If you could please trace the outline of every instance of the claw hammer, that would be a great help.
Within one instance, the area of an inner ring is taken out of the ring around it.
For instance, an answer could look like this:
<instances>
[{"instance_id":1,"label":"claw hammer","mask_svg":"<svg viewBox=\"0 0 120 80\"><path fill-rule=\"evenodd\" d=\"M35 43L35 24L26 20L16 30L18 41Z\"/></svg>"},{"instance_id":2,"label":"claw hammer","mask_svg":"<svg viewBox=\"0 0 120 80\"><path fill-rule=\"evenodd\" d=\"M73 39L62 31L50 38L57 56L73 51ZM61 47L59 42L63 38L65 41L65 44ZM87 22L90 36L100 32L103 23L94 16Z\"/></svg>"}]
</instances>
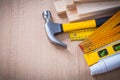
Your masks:
<instances>
[{"instance_id":1,"label":"claw hammer","mask_svg":"<svg viewBox=\"0 0 120 80\"><path fill-rule=\"evenodd\" d=\"M72 23L64 23L62 24L58 23L54 23L52 20L51 16L51 12L48 10L44 10L46 11L43 11L42 15L45 20L45 28L48 38L49 39L51 43L56 44L65 48L67 48L67 45L56 38L55 35L63 32L68 32L74 30L83 29L88 28L92 28L99 27L101 25L111 17L109 16L110 17L106 17L90 20L80 22Z\"/></svg>"}]
</instances>

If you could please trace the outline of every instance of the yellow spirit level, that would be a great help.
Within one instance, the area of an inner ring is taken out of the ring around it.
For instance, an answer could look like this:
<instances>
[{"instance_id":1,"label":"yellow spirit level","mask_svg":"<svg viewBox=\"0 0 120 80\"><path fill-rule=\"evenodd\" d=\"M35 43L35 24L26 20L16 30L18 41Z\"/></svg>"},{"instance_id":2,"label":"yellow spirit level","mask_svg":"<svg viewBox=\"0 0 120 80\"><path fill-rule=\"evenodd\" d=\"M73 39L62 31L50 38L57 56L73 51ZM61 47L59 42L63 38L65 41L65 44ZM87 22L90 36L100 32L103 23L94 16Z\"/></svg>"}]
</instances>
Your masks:
<instances>
[{"instance_id":1,"label":"yellow spirit level","mask_svg":"<svg viewBox=\"0 0 120 80\"><path fill-rule=\"evenodd\" d=\"M96 63L101 59L105 58L106 57L114 54L120 52L120 40L118 40L114 42L103 47L96 49L96 50L89 53L84 54L84 56L86 60L88 65L90 66Z\"/></svg>"}]
</instances>

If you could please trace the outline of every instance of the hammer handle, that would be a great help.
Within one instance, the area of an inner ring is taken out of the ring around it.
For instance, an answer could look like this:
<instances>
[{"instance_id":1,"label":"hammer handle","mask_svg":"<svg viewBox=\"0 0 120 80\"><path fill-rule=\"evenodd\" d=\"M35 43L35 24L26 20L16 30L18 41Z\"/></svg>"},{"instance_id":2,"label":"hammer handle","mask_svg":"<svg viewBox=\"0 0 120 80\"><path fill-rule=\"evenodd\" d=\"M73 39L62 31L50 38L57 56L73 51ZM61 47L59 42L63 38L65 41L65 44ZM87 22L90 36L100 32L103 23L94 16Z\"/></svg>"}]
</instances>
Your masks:
<instances>
[{"instance_id":1,"label":"hammer handle","mask_svg":"<svg viewBox=\"0 0 120 80\"><path fill-rule=\"evenodd\" d=\"M92 28L99 27L101 25L111 17L102 17L104 18L100 18L91 20L85 21L74 23L68 23L62 24L63 32L66 32L74 30L83 29L88 28Z\"/></svg>"}]
</instances>

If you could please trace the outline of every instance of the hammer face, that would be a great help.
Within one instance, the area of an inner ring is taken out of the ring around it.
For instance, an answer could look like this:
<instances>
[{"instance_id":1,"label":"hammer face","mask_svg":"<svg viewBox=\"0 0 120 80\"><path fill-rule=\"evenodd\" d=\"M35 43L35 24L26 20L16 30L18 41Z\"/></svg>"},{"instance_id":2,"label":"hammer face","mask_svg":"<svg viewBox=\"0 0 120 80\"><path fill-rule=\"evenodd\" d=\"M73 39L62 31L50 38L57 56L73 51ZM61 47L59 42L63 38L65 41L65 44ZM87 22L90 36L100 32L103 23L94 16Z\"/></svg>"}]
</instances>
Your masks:
<instances>
[{"instance_id":1,"label":"hammer face","mask_svg":"<svg viewBox=\"0 0 120 80\"><path fill-rule=\"evenodd\" d=\"M54 37L56 36L54 35L61 33L62 31L61 24L55 23L54 23L50 20L45 23L45 28L48 38L49 39L51 43L59 45L65 48L68 46L62 42Z\"/></svg>"}]
</instances>

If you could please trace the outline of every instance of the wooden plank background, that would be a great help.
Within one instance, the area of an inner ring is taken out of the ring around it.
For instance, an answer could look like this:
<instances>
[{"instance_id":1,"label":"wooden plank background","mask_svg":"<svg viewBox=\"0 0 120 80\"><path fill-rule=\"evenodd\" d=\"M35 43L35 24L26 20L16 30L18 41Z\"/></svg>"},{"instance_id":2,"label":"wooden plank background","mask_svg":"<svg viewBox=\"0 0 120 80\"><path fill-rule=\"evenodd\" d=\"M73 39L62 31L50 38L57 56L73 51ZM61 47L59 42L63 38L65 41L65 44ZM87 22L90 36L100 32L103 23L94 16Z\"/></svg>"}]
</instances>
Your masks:
<instances>
[{"instance_id":1,"label":"wooden plank background","mask_svg":"<svg viewBox=\"0 0 120 80\"><path fill-rule=\"evenodd\" d=\"M81 41L71 42L70 40L67 33L62 34L58 36L57 37L68 45L68 49L64 49L60 47L52 45L48 40L44 29L44 21L42 17L42 11L47 10L51 10L53 17L54 22L64 23L67 22L67 18L62 18L62 19L58 17L55 11L53 3L56 0L0 0L0 80L119 80L120 78L120 69L115 70L108 73L96 76L91 76L89 70L89 69L83 57L83 52L79 49L78 45Z\"/></svg>"}]
</instances>

